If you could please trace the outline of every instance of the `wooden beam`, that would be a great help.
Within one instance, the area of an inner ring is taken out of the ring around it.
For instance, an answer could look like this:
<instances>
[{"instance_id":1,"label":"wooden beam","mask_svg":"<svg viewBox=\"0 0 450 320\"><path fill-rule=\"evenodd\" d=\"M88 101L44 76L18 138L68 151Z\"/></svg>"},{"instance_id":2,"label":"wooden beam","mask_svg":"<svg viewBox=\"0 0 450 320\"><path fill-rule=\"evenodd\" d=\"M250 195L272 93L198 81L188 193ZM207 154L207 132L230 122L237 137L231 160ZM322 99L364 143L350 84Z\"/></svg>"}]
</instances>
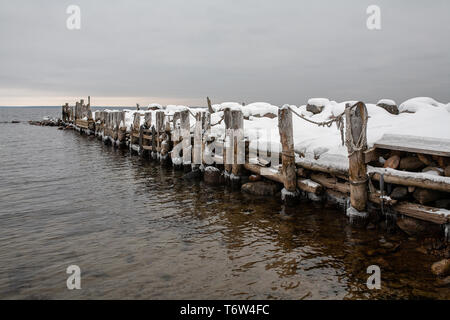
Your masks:
<instances>
[{"instance_id":1,"label":"wooden beam","mask_svg":"<svg viewBox=\"0 0 450 320\"><path fill-rule=\"evenodd\" d=\"M448 210L431 207L426 206L413 203L401 202L394 206L393 209L399 213L404 215L422 220L431 222L439 224L445 224L450 222L450 211Z\"/></svg>"},{"instance_id":2,"label":"wooden beam","mask_svg":"<svg viewBox=\"0 0 450 320\"><path fill-rule=\"evenodd\" d=\"M322 185L309 179L298 179L297 182L297 186L300 190L311 193L318 194L322 193L323 190Z\"/></svg>"},{"instance_id":3,"label":"wooden beam","mask_svg":"<svg viewBox=\"0 0 450 320\"><path fill-rule=\"evenodd\" d=\"M368 171L372 179L379 181L382 173L384 176L384 182L389 183L407 186L411 186L440 191L446 192L450 192L450 177L430 176L431 179L427 178L425 173L407 172L397 170L388 168L386 169L382 168L370 167L370 165Z\"/></svg>"},{"instance_id":4,"label":"wooden beam","mask_svg":"<svg viewBox=\"0 0 450 320\"><path fill-rule=\"evenodd\" d=\"M347 182L338 182L336 178L320 173L313 173L310 175L310 179L320 184L324 187L328 189L330 189L343 193L350 193L350 184Z\"/></svg>"}]
</instances>

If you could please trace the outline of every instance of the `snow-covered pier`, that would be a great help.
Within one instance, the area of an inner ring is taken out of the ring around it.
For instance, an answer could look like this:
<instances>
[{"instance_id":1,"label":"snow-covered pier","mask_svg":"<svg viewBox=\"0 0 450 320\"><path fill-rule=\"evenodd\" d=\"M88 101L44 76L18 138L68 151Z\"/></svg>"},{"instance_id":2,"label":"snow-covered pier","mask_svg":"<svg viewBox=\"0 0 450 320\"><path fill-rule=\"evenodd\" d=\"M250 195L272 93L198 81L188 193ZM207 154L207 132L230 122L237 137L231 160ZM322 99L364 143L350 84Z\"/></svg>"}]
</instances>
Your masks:
<instances>
[{"instance_id":1,"label":"snow-covered pier","mask_svg":"<svg viewBox=\"0 0 450 320\"><path fill-rule=\"evenodd\" d=\"M413 98L397 106L394 101L384 99L375 104L352 101L339 103L325 99L311 99L303 106L286 105L279 107L266 103L254 103L246 105L234 103L211 104L208 98L208 108L191 108L184 106L150 104L145 110L111 110L91 111L89 98L87 105L82 99L73 106L67 104L62 107L62 121L65 127L77 129L80 133L95 135L106 144L126 148L140 156L184 170L186 179L197 178L211 184L227 184L256 195L274 196L280 193L282 200L293 206L298 200L331 201L343 207L351 220L366 222L391 216L403 231L413 236L433 234L447 239L450 222L450 104L442 104L430 98Z\"/></svg>"}]
</instances>

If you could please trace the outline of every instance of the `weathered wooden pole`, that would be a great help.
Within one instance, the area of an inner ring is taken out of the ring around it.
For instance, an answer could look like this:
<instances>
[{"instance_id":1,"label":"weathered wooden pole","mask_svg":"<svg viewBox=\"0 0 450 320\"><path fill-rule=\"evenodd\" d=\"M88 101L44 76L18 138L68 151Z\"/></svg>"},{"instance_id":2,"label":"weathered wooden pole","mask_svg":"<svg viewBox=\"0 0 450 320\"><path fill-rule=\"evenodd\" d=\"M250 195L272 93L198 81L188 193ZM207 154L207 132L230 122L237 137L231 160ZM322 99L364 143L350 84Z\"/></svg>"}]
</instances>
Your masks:
<instances>
[{"instance_id":1,"label":"weathered wooden pole","mask_svg":"<svg viewBox=\"0 0 450 320\"><path fill-rule=\"evenodd\" d=\"M232 123L231 110L230 108L225 108L224 111L225 134L225 138L223 151L224 175L226 180L228 180L232 172L233 156L234 156L233 151L232 145L233 139L233 131L231 127Z\"/></svg>"},{"instance_id":2,"label":"weathered wooden pole","mask_svg":"<svg viewBox=\"0 0 450 320\"><path fill-rule=\"evenodd\" d=\"M183 163L184 171L188 173L191 169L191 147L190 123L189 110L185 110L181 112L181 128L183 152Z\"/></svg>"},{"instance_id":3,"label":"weathered wooden pole","mask_svg":"<svg viewBox=\"0 0 450 320\"><path fill-rule=\"evenodd\" d=\"M244 121L243 114L241 110L231 110L231 127L233 131L233 138L232 142L233 148L233 156L232 173L230 177L231 184L234 186L240 185L240 181L244 170L245 158L245 152L244 129Z\"/></svg>"},{"instance_id":4,"label":"weathered wooden pole","mask_svg":"<svg viewBox=\"0 0 450 320\"><path fill-rule=\"evenodd\" d=\"M193 159L192 170L194 171L199 170L200 167L202 163L202 137L203 123L202 112L197 112L195 116L196 120L194 131L194 140L193 155Z\"/></svg>"},{"instance_id":5,"label":"weathered wooden pole","mask_svg":"<svg viewBox=\"0 0 450 320\"><path fill-rule=\"evenodd\" d=\"M127 129L125 123L125 111L122 111L120 114L120 118L118 136L118 143L121 147L125 145L126 143L126 131Z\"/></svg>"},{"instance_id":6,"label":"weathered wooden pole","mask_svg":"<svg viewBox=\"0 0 450 320\"><path fill-rule=\"evenodd\" d=\"M157 156L158 160L161 160L161 151L162 135L164 128L164 111L156 111L156 138L157 146L156 151L157 149Z\"/></svg>"},{"instance_id":7,"label":"weathered wooden pole","mask_svg":"<svg viewBox=\"0 0 450 320\"><path fill-rule=\"evenodd\" d=\"M173 122L172 137L173 143L173 147L171 153L170 152L171 156L172 163L175 169L182 169L182 159L181 152L182 146L180 143L182 135L181 136L181 131L180 127L181 123L181 112L178 111L174 113L172 124Z\"/></svg>"},{"instance_id":8,"label":"weathered wooden pole","mask_svg":"<svg viewBox=\"0 0 450 320\"><path fill-rule=\"evenodd\" d=\"M209 97L207 97L207 101L208 111L210 114L213 113L214 113L214 111L212 107L211 101Z\"/></svg>"},{"instance_id":9,"label":"weathered wooden pole","mask_svg":"<svg viewBox=\"0 0 450 320\"><path fill-rule=\"evenodd\" d=\"M211 122L211 116L210 112L204 112L203 114L202 112L203 120L203 127L202 146L202 162L206 164L209 161L206 161L205 157L206 157L205 153L206 147L207 149L207 144L210 140Z\"/></svg>"},{"instance_id":10,"label":"weathered wooden pole","mask_svg":"<svg viewBox=\"0 0 450 320\"><path fill-rule=\"evenodd\" d=\"M350 197L351 208L346 212L350 216L357 216L366 217L368 214L364 211L366 210L368 195L367 190L368 180L366 163L365 165L364 153L367 149L367 124L368 116L366 107L363 102L359 102L352 106L351 107L348 103L345 110L346 124L346 143L348 151L349 165Z\"/></svg>"},{"instance_id":11,"label":"weathered wooden pole","mask_svg":"<svg viewBox=\"0 0 450 320\"><path fill-rule=\"evenodd\" d=\"M278 110L278 124L281 144L282 146L282 173L284 181L284 188L282 191L282 201L293 202L298 199L299 195L297 188L297 178L295 162L295 158L293 134L293 129L292 112L288 104Z\"/></svg>"}]
</instances>

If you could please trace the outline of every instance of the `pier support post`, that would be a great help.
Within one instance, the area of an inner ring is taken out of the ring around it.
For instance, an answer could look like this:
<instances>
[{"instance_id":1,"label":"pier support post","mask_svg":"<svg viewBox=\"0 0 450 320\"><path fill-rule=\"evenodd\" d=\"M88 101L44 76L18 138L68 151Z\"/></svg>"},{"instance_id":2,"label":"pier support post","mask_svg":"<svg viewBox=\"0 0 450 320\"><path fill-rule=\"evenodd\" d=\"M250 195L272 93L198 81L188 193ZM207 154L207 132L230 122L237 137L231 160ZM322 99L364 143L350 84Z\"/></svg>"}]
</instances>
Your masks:
<instances>
[{"instance_id":1,"label":"pier support post","mask_svg":"<svg viewBox=\"0 0 450 320\"><path fill-rule=\"evenodd\" d=\"M197 112L195 116L196 120L194 131L194 140L193 155L193 159L192 170L194 171L199 170L200 167L202 163L202 142L203 120L203 112Z\"/></svg>"},{"instance_id":2,"label":"pier support post","mask_svg":"<svg viewBox=\"0 0 450 320\"><path fill-rule=\"evenodd\" d=\"M176 169L183 169L181 152L182 144L180 144L181 138L182 137L181 132L181 112L178 111L174 113L173 120L173 127L172 131L173 147L171 152L171 156L173 167Z\"/></svg>"},{"instance_id":3,"label":"pier support post","mask_svg":"<svg viewBox=\"0 0 450 320\"><path fill-rule=\"evenodd\" d=\"M282 148L282 172L284 183L284 188L282 191L282 200L290 204L295 203L298 199L300 194L297 189L297 179L295 161L293 134L293 127L292 112L288 105L284 105L278 112L278 124L280 137Z\"/></svg>"},{"instance_id":4,"label":"pier support post","mask_svg":"<svg viewBox=\"0 0 450 320\"><path fill-rule=\"evenodd\" d=\"M350 201L351 207L348 208L347 215L352 218L356 217L365 218L369 216L366 210L368 196L367 191L368 180L367 175L367 168L364 159L364 153L367 149L367 122L368 116L366 107L363 102L359 102L352 106L351 107L348 103L345 110L346 124L346 143L348 151L349 165L350 197Z\"/></svg>"},{"instance_id":5,"label":"pier support post","mask_svg":"<svg viewBox=\"0 0 450 320\"><path fill-rule=\"evenodd\" d=\"M162 139L162 135L164 131L165 128L164 123L164 115L165 117L164 111L156 111L156 136L157 148L156 146L157 153L157 157L161 162L161 153Z\"/></svg>"},{"instance_id":6,"label":"pier support post","mask_svg":"<svg viewBox=\"0 0 450 320\"><path fill-rule=\"evenodd\" d=\"M230 108L225 108L224 111L225 134L225 138L223 150L223 154L224 172L225 180L228 180L232 172L233 156L232 144L233 142L233 131L231 127L232 123L231 110Z\"/></svg>"},{"instance_id":7,"label":"pier support post","mask_svg":"<svg viewBox=\"0 0 450 320\"><path fill-rule=\"evenodd\" d=\"M240 187L241 179L244 170L245 158L245 152L244 129L244 121L243 114L241 110L231 110L231 127L233 131L232 136L233 161L232 168L232 173L230 177L230 182L233 187Z\"/></svg>"},{"instance_id":8,"label":"pier support post","mask_svg":"<svg viewBox=\"0 0 450 320\"><path fill-rule=\"evenodd\" d=\"M192 164L191 157L191 152L192 154L191 147L190 123L189 110L185 110L181 112L181 133L182 137L183 155L183 163L184 171L187 172L191 171L191 162Z\"/></svg>"}]
</instances>

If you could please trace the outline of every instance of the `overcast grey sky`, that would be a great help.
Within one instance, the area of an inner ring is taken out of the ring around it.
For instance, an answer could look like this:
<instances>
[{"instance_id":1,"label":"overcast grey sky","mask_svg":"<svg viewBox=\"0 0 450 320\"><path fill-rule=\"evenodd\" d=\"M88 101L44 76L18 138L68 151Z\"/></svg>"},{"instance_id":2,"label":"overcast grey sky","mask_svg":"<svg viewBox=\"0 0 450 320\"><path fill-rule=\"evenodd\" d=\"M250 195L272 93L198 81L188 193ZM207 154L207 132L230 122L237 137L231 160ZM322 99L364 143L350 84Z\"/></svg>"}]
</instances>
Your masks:
<instances>
[{"instance_id":1,"label":"overcast grey sky","mask_svg":"<svg viewBox=\"0 0 450 320\"><path fill-rule=\"evenodd\" d=\"M153 102L203 105L207 94L216 102L229 101L247 102L264 101L279 105L286 103L302 105L311 97L325 97L338 101L357 99L375 103L381 98L391 98L401 102L414 96L430 96L442 102L450 102L450 1L364 0L308 0L152 0L148 1L130 0L74 0L66 1L44 0L16 1L0 0L0 105L57 105L90 94L95 105L132 105L136 102L143 104ZM371 3L381 7L381 31L371 31L366 28L366 9ZM68 30L66 9L71 3L81 7L81 30Z\"/></svg>"}]
</instances>

